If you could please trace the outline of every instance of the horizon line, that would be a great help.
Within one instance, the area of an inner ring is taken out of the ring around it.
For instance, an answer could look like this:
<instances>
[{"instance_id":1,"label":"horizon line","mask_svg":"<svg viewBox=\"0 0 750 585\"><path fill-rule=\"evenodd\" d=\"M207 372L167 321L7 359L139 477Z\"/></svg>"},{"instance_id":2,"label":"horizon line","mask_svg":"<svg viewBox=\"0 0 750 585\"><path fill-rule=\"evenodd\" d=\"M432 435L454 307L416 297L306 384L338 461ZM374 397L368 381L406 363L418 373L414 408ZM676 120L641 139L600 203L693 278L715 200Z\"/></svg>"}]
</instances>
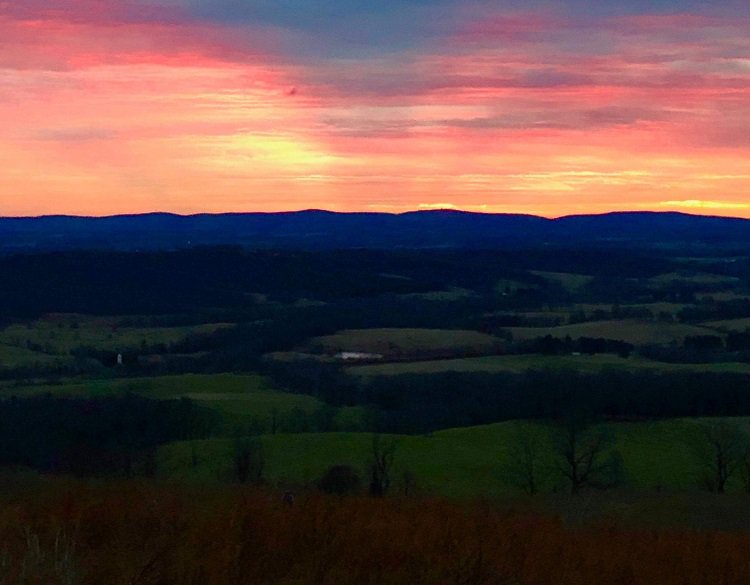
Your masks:
<instances>
[{"instance_id":1,"label":"horizon line","mask_svg":"<svg viewBox=\"0 0 750 585\"><path fill-rule=\"evenodd\" d=\"M480 216L507 217L524 217L542 219L550 221L581 217L602 217L616 215L671 215L704 218L750 221L750 216L746 217L735 215L718 215L714 213L703 213L669 210L636 210L632 209L587 213L575 213L556 216L548 216L530 213L512 212L499 212L468 210L451 207L430 209L413 209L399 212L379 211L339 211L321 208L311 208L271 211L231 211L187 213L161 210L95 215L68 213L47 213L36 215L0 215L0 220L35 220L59 218L99 220L121 218L132 218L154 216L168 216L182 218L235 216L260 216L291 215L309 213L318 213L345 216L349 215L402 216L418 214L436 214L443 213Z\"/></svg>"}]
</instances>

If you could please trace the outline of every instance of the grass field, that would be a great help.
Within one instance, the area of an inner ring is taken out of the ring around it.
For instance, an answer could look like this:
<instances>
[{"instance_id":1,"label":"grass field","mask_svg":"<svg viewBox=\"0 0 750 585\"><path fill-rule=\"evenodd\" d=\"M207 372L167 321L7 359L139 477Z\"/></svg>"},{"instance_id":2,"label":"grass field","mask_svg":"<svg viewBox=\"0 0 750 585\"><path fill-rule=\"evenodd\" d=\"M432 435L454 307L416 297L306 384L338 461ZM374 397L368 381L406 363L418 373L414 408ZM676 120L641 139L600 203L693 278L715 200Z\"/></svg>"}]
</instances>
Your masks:
<instances>
[{"instance_id":1,"label":"grass field","mask_svg":"<svg viewBox=\"0 0 750 585\"><path fill-rule=\"evenodd\" d=\"M665 323L637 320L607 320L581 323L550 328L513 327L505 329L512 333L514 341L520 341L529 340L548 335L558 338L563 338L570 336L573 340L581 337L604 338L618 340L636 345L653 344L681 344L687 336L704 335L716 335L716 331L708 328L677 323Z\"/></svg>"},{"instance_id":2,"label":"grass field","mask_svg":"<svg viewBox=\"0 0 750 585\"><path fill-rule=\"evenodd\" d=\"M514 421L491 425L440 431L428 436L395 436L398 445L394 465L394 482L398 482L405 470L410 472L424 491L452 497L478 497L508 494L519 490L510 479L508 468L513 445L517 444L519 433L535 427L543 436L539 465L542 487L547 491L561 486L551 429L538 423ZM690 490L698 488L701 475L701 461L695 454L694 444L702 437L698 418L660 422L607 424L606 428L613 438L613 446L622 456L625 486L649 490ZM273 482L306 483L316 480L330 465L347 464L364 474L371 448L371 435L362 433L326 433L316 434L266 436L262 438L265 450L267 478ZM216 440L175 443L162 448L159 454L159 470L162 477L211 481L231 477L231 461L234 445L233 440ZM750 420L732 419L741 429L750 430ZM192 468L190 460L193 448L198 458L198 465ZM741 484L738 476L731 484L732 491L740 490Z\"/></svg>"},{"instance_id":3,"label":"grass field","mask_svg":"<svg viewBox=\"0 0 750 585\"><path fill-rule=\"evenodd\" d=\"M327 353L346 351L373 353L392 356L446 351L457 352L490 352L500 345L500 340L490 335L474 331L429 329L367 329L363 330L346 330L333 335L314 338L308 343L309 347Z\"/></svg>"},{"instance_id":4,"label":"grass field","mask_svg":"<svg viewBox=\"0 0 750 585\"><path fill-rule=\"evenodd\" d=\"M597 372L607 368L630 369L643 369L665 371L697 371L739 373L750 373L750 364L744 363L683 364L670 364L636 357L624 358L608 354L586 355L545 356L536 354L490 356L471 358L392 363L352 366L347 370L351 375L362 376L395 375L404 374L423 374L449 372L502 372L519 373L532 369L567 369L584 372Z\"/></svg>"},{"instance_id":5,"label":"grass field","mask_svg":"<svg viewBox=\"0 0 750 585\"><path fill-rule=\"evenodd\" d=\"M282 427L303 424L293 418L303 416L310 416L326 407L324 403L310 396L279 392L272 388L264 377L253 375L237 375L231 374L201 375L185 374L187 375L86 381L79 383L66 383L55 385L3 387L0 391L0 397L45 395L50 394L62 397L100 397L131 393L153 399L168 399L189 398L222 414L228 430L247 428L250 424L264 431L270 429L272 417L277 417ZM362 408L333 409L335 425L341 428L361 428Z\"/></svg>"},{"instance_id":6,"label":"grass field","mask_svg":"<svg viewBox=\"0 0 750 585\"><path fill-rule=\"evenodd\" d=\"M619 309L624 310L644 310L649 311L655 318L664 313L669 314L674 316L689 305L683 303L655 302L656 303L625 304L619 305ZM577 304L569 311L581 311L587 314L590 314L596 311L614 311L617 305L602 303L597 304Z\"/></svg>"},{"instance_id":7,"label":"grass field","mask_svg":"<svg viewBox=\"0 0 750 585\"><path fill-rule=\"evenodd\" d=\"M43 349L34 353L42 354L68 356L72 350L78 347L94 347L100 350L116 350L128 348L137 348L144 344L151 345L177 342L194 333L210 333L219 329L231 326L223 323L178 327L146 328L119 327L117 317L95 317L76 315L50 315L42 319L24 324L11 325L0 332L0 344L26 348L30 343Z\"/></svg>"},{"instance_id":8,"label":"grass field","mask_svg":"<svg viewBox=\"0 0 750 585\"><path fill-rule=\"evenodd\" d=\"M736 319L715 321L703 323L703 326L725 332L743 332L750 329L750 318L743 318L741 319Z\"/></svg>"},{"instance_id":9,"label":"grass field","mask_svg":"<svg viewBox=\"0 0 750 585\"><path fill-rule=\"evenodd\" d=\"M536 271L531 271L531 273L561 285L566 291L573 293L577 292L584 288L593 280L592 276L579 274Z\"/></svg>"},{"instance_id":10,"label":"grass field","mask_svg":"<svg viewBox=\"0 0 750 585\"><path fill-rule=\"evenodd\" d=\"M53 356L40 352L33 351L24 347L19 347L0 343L0 368L9 368L26 367L38 365L48 365L65 361L62 356Z\"/></svg>"},{"instance_id":11,"label":"grass field","mask_svg":"<svg viewBox=\"0 0 750 585\"><path fill-rule=\"evenodd\" d=\"M729 276L700 272L685 271L685 272L664 273L648 280L652 283L661 286L673 283L687 283L697 285L702 285L735 284L741 281L738 278Z\"/></svg>"},{"instance_id":12,"label":"grass field","mask_svg":"<svg viewBox=\"0 0 750 585\"><path fill-rule=\"evenodd\" d=\"M411 293L400 295L405 298L415 298L430 301L455 301L470 298L476 295L476 293L468 289L453 287L445 290L422 293Z\"/></svg>"}]
</instances>

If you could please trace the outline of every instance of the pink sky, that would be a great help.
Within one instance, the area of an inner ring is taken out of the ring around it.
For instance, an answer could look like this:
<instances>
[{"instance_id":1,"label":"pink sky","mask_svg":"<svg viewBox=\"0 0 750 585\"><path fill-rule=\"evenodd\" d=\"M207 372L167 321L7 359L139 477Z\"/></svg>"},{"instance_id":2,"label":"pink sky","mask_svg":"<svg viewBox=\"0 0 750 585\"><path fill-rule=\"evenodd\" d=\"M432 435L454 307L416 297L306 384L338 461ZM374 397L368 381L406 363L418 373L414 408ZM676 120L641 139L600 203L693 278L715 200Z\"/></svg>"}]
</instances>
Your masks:
<instances>
[{"instance_id":1,"label":"pink sky","mask_svg":"<svg viewBox=\"0 0 750 585\"><path fill-rule=\"evenodd\" d=\"M332 0L320 3L331 12L288 14L257 1L240 10L229 0L200 8L202 1L29 0L23 3L0 2L0 215L76 214L99 215L160 210L183 213L321 208L342 211L399 211L448 207L490 212L520 212L553 216L621 210L671 210L750 217L750 15L744 12L712 14L678 7L656 13L640 10L637 1L628 12L612 10L590 15L577 3L528 3L534 8L498 11L488 2L394 2L395 8L350 14Z\"/></svg>"}]
</instances>

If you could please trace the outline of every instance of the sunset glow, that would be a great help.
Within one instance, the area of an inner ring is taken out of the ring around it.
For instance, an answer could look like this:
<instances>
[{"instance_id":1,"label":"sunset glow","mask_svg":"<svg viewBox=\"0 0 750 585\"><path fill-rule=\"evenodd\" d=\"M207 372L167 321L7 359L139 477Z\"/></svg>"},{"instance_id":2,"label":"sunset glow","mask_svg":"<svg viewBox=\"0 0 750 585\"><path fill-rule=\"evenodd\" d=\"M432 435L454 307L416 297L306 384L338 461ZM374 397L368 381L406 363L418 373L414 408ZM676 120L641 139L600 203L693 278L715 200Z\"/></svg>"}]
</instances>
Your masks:
<instances>
[{"instance_id":1,"label":"sunset glow","mask_svg":"<svg viewBox=\"0 0 750 585\"><path fill-rule=\"evenodd\" d=\"M322 208L340 211L401 211L441 208L557 215L625 210L670 210L750 217L750 9L747 2L637 1L588 3L575 1L492 2L451 0L378 2L225 0L31 0L0 3L0 215L76 214L99 215L161 210L181 213Z\"/></svg>"}]
</instances>

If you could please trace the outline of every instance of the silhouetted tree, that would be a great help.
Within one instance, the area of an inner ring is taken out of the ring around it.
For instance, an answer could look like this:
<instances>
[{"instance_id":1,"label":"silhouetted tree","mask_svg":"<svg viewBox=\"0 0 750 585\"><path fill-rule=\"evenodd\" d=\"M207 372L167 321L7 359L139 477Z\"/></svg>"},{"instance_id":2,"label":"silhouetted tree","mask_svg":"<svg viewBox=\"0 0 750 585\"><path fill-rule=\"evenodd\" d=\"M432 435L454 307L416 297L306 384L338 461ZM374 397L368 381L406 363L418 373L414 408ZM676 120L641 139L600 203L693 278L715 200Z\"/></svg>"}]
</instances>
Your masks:
<instances>
[{"instance_id":1,"label":"silhouetted tree","mask_svg":"<svg viewBox=\"0 0 750 585\"><path fill-rule=\"evenodd\" d=\"M507 461L504 467L504 471L507 475L510 482L528 495L535 495L539 490L539 480L541 461L541 455L544 449L547 434L541 426L530 424L520 424L510 442Z\"/></svg>"},{"instance_id":2,"label":"silhouetted tree","mask_svg":"<svg viewBox=\"0 0 750 585\"><path fill-rule=\"evenodd\" d=\"M747 459L748 450L747 439L736 424L724 419L702 423L698 441L695 447L695 452L700 462L701 468L700 482L709 491L719 493L725 492L727 482L739 470Z\"/></svg>"},{"instance_id":3,"label":"silhouetted tree","mask_svg":"<svg viewBox=\"0 0 750 585\"><path fill-rule=\"evenodd\" d=\"M561 463L561 473L568 483L571 493L576 494L586 487L606 488L612 486L617 480L618 464L619 457L614 453L609 452L611 444L611 437L603 428L594 426L589 418L577 413L565 417L557 427L557 450Z\"/></svg>"},{"instance_id":4,"label":"silhouetted tree","mask_svg":"<svg viewBox=\"0 0 750 585\"><path fill-rule=\"evenodd\" d=\"M370 467L370 484L369 488L370 494L374 497L381 497L386 495L391 485L391 474L397 446L395 441L391 439L384 439L379 435L375 434L372 440L372 447Z\"/></svg>"},{"instance_id":5,"label":"silhouetted tree","mask_svg":"<svg viewBox=\"0 0 750 585\"><path fill-rule=\"evenodd\" d=\"M234 462L234 477L237 482L243 484L248 483L254 485L262 484L265 465L265 458L263 445L261 440L256 437L246 439L238 439L235 445Z\"/></svg>"}]
</instances>

